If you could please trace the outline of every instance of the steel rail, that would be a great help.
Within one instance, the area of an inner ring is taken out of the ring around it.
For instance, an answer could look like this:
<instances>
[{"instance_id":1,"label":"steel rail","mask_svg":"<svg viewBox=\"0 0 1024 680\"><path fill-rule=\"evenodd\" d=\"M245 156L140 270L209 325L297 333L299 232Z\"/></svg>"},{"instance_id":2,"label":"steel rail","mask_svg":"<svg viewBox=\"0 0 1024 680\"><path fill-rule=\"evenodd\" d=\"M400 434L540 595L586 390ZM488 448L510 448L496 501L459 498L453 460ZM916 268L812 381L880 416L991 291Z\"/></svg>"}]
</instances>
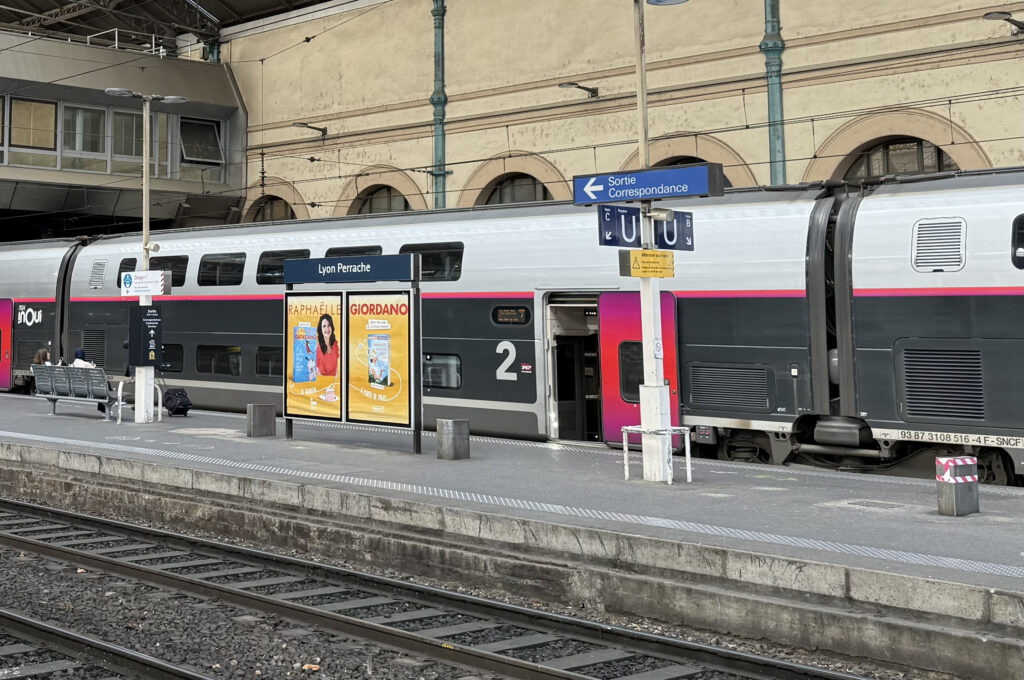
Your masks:
<instances>
[{"instance_id":1,"label":"steel rail","mask_svg":"<svg viewBox=\"0 0 1024 680\"><path fill-rule=\"evenodd\" d=\"M442 604L463 613L474 613L504 622L542 629L689 664L707 664L711 669L740 674L753 678L768 677L778 680L867 680L863 677L764 656L630 629L495 601L469 595L267 552L29 503L3 499L0 506L39 517L123 535L192 552L211 552L283 571L298 572L310 578L341 581L371 589L384 590L421 602ZM100 555L0 532L0 542L24 550L229 602L427 655L439 660L531 680L549 679L592 680L591 677L408 632L347 616L254 593Z\"/></svg>"},{"instance_id":2,"label":"steel rail","mask_svg":"<svg viewBox=\"0 0 1024 680\"><path fill-rule=\"evenodd\" d=\"M212 678L184 667L174 665L142 653L89 636L84 635L4 609L0 609L0 629L26 641L39 642L48 648L79 660L86 660L90 663L114 672L146 678L150 680L213 680Z\"/></svg>"}]
</instances>

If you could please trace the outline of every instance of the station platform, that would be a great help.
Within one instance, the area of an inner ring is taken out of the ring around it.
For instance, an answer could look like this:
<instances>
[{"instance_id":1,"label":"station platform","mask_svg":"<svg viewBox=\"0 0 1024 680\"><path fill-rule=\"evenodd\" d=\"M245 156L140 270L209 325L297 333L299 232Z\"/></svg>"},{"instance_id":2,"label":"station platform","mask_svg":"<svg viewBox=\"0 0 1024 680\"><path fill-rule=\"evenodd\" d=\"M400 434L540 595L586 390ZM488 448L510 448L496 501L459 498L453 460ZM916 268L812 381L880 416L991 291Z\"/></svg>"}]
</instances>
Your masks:
<instances>
[{"instance_id":1,"label":"station platform","mask_svg":"<svg viewBox=\"0 0 1024 680\"><path fill-rule=\"evenodd\" d=\"M686 484L683 458L676 456L674 484L643 482L640 453L631 453L632 479L624 482L622 452L599 445L531 442L472 437L470 460L439 461L433 432L424 433L422 455L412 454L410 433L368 426L296 422L293 440L286 440L280 418L277 438L247 438L245 415L201 412L145 424L105 422L94 406L60 402L53 417L45 400L0 394L0 493L43 499L42 474L132 487L133 492L163 488L187 495L191 513L232 500L304 517L290 521L335 520L346 526L312 533L305 546L326 551L342 536L353 544L333 546L336 554L352 555L401 540L425 545L422 554L404 546L401 559L424 559L422 571L520 580L506 588L674 622L974 678L1024 676L1024 488L981 487L979 514L953 518L938 515L935 480L693 459L693 482ZM109 490L93 497L97 504L126 492ZM68 486L52 485L53 496Z\"/></svg>"}]
</instances>

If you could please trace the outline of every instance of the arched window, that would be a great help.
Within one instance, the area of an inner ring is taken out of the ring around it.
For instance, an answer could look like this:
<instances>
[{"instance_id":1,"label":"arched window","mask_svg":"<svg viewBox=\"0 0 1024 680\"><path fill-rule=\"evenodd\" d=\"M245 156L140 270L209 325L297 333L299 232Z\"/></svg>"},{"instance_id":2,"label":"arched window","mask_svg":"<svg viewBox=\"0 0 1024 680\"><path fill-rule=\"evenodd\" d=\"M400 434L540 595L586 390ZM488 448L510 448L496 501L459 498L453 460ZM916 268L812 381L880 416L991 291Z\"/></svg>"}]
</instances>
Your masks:
<instances>
[{"instance_id":1,"label":"arched window","mask_svg":"<svg viewBox=\"0 0 1024 680\"><path fill-rule=\"evenodd\" d=\"M291 220L296 218L295 212L288 202L276 196L268 195L258 200L251 222L261 222Z\"/></svg>"},{"instance_id":2,"label":"arched window","mask_svg":"<svg viewBox=\"0 0 1024 680\"><path fill-rule=\"evenodd\" d=\"M693 156L674 156L654 163L652 167L664 167L686 165L709 162L704 159ZM723 177L723 184L726 189L733 186L727 177Z\"/></svg>"},{"instance_id":3,"label":"arched window","mask_svg":"<svg viewBox=\"0 0 1024 680\"><path fill-rule=\"evenodd\" d=\"M509 173L498 178L491 184L491 191L486 194L486 199L483 203L489 205L553 200L552 196L544 184L532 176L522 173Z\"/></svg>"},{"instance_id":4,"label":"arched window","mask_svg":"<svg viewBox=\"0 0 1024 680\"><path fill-rule=\"evenodd\" d=\"M843 177L849 181L856 181L896 174L916 174L960 169L955 161L946 153L928 141L911 137L902 137L882 141L853 154L855 160Z\"/></svg>"},{"instance_id":5,"label":"arched window","mask_svg":"<svg viewBox=\"0 0 1024 680\"><path fill-rule=\"evenodd\" d=\"M402 193L393 187L385 185L378 185L369 188L360 193L355 202L357 208L351 214L372 214L407 211L411 210L410 204Z\"/></svg>"}]
</instances>

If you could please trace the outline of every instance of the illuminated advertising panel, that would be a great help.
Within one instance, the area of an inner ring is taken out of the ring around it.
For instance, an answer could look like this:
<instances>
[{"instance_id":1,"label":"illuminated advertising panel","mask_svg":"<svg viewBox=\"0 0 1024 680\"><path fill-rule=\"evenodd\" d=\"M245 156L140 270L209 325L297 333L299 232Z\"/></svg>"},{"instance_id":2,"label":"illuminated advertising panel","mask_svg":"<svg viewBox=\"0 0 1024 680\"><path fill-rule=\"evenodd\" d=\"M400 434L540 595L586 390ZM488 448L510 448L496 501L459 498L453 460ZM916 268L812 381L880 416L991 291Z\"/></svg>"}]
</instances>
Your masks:
<instances>
[{"instance_id":1,"label":"illuminated advertising panel","mask_svg":"<svg viewBox=\"0 0 1024 680\"><path fill-rule=\"evenodd\" d=\"M408 292L388 293L349 293L347 303L348 352L347 369L347 420L403 426L411 426L412 377L410 373L411 314L410 296Z\"/></svg>"},{"instance_id":2,"label":"illuminated advertising panel","mask_svg":"<svg viewBox=\"0 0 1024 680\"><path fill-rule=\"evenodd\" d=\"M342 295L332 294L286 294L285 355L285 415L291 417L308 417L341 420L343 394L341 386L344 328Z\"/></svg>"}]
</instances>

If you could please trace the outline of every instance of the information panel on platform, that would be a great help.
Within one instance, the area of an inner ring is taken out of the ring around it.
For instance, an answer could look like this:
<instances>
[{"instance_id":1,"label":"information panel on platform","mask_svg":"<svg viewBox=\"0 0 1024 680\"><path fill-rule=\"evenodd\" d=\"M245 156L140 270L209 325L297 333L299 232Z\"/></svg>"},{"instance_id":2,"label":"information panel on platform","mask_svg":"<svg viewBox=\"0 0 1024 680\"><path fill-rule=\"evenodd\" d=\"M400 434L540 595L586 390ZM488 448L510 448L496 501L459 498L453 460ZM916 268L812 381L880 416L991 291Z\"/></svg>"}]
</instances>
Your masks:
<instances>
[{"instance_id":1,"label":"information panel on platform","mask_svg":"<svg viewBox=\"0 0 1024 680\"><path fill-rule=\"evenodd\" d=\"M348 357L347 420L407 426L412 424L412 376L410 370L411 338L411 308L409 291L350 293L347 297Z\"/></svg>"},{"instance_id":2,"label":"information panel on platform","mask_svg":"<svg viewBox=\"0 0 1024 680\"><path fill-rule=\"evenodd\" d=\"M286 293L285 359L285 416L341 420L343 392L341 388L342 364L341 342L343 337L343 294Z\"/></svg>"},{"instance_id":3,"label":"information panel on platform","mask_svg":"<svg viewBox=\"0 0 1024 680\"><path fill-rule=\"evenodd\" d=\"M642 170L577 176L573 177L573 200L576 205L586 205L616 202L654 200L671 198L719 195L724 194L724 177L721 165L716 163L705 163L696 165L674 166Z\"/></svg>"},{"instance_id":4,"label":"information panel on platform","mask_svg":"<svg viewBox=\"0 0 1024 680\"><path fill-rule=\"evenodd\" d=\"M599 245L618 247L641 247L641 212L639 207L626 206L602 205L597 207L598 215ZM673 221L654 221L655 248L687 251L694 251L693 226L693 216L690 212L672 211Z\"/></svg>"},{"instance_id":5,"label":"information panel on platform","mask_svg":"<svg viewBox=\"0 0 1024 680\"><path fill-rule=\"evenodd\" d=\"M284 283L289 284L318 283L358 283L382 281L412 281L413 263L413 254L305 259L284 260Z\"/></svg>"}]
</instances>

